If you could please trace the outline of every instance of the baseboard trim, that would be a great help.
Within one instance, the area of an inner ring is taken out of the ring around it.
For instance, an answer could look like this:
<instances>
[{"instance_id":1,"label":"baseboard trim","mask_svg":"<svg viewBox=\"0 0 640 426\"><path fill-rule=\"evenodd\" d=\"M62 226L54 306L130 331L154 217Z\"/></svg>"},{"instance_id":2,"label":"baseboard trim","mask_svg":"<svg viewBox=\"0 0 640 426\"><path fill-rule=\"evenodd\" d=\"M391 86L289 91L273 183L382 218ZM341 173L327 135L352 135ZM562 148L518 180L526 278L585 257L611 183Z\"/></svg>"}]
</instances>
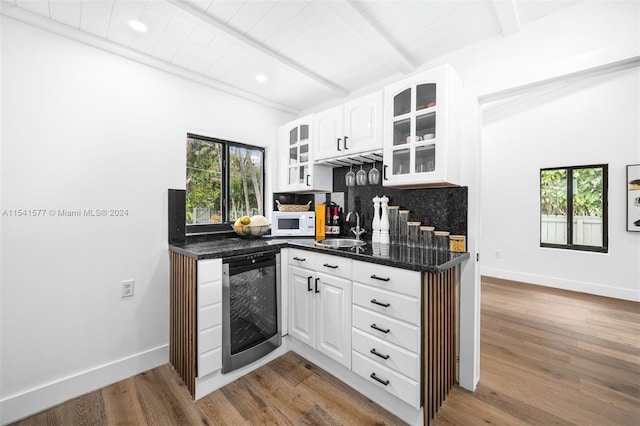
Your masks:
<instances>
[{"instance_id":1,"label":"baseboard trim","mask_svg":"<svg viewBox=\"0 0 640 426\"><path fill-rule=\"evenodd\" d=\"M494 268L481 267L481 275L483 280L487 277L491 277L528 284L530 284L594 295L636 302L640 302L640 290L635 290L586 282L562 279L541 275L522 273Z\"/></svg>"},{"instance_id":2,"label":"baseboard trim","mask_svg":"<svg viewBox=\"0 0 640 426\"><path fill-rule=\"evenodd\" d=\"M4 425L21 419L57 405L68 400L104 387L167 363L169 358L169 348L167 344L134 355L111 362L26 391L0 400L0 423Z\"/></svg>"}]
</instances>

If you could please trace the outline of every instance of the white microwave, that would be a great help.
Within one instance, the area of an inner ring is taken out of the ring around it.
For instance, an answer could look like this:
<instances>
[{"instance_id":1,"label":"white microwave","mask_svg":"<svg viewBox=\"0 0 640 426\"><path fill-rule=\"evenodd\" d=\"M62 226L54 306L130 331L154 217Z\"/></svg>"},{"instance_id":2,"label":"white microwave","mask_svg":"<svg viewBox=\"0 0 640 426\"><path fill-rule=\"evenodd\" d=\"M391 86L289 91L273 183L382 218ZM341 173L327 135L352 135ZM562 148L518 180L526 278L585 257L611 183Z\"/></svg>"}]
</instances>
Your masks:
<instances>
[{"instance_id":1,"label":"white microwave","mask_svg":"<svg viewBox=\"0 0 640 426\"><path fill-rule=\"evenodd\" d=\"M315 236L315 212L311 211L301 212L288 212L276 211L272 213L271 230L271 235L276 236Z\"/></svg>"}]
</instances>

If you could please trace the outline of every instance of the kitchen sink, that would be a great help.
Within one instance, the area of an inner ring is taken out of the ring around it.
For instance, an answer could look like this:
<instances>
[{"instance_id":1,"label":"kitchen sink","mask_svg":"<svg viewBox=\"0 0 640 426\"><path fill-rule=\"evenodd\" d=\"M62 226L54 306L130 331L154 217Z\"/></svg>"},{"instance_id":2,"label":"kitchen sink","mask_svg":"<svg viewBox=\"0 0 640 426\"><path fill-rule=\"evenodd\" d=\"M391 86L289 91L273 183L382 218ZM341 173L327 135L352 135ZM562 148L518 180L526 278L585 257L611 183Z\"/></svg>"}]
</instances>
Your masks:
<instances>
[{"instance_id":1,"label":"kitchen sink","mask_svg":"<svg viewBox=\"0 0 640 426\"><path fill-rule=\"evenodd\" d=\"M343 238L332 238L328 239L321 240L316 242L316 245L323 247L334 248L346 248L351 247L362 246L366 244L366 242L362 240L357 239Z\"/></svg>"}]
</instances>

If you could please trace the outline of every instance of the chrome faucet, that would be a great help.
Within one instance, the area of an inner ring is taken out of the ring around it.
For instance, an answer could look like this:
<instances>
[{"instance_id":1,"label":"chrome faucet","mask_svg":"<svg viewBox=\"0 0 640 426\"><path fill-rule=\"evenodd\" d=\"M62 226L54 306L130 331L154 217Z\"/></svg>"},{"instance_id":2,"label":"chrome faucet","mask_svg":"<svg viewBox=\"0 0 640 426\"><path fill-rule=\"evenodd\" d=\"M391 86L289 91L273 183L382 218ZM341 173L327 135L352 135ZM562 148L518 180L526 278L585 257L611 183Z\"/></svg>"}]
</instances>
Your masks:
<instances>
[{"instance_id":1,"label":"chrome faucet","mask_svg":"<svg viewBox=\"0 0 640 426\"><path fill-rule=\"evenodd\" d=\"M350 231L353 232L357 240L359 240L361 235L366 232L366 230L360 228L360 218L358 212L354 211L350 211L347 215L346 217L346 221L349 221L350 217L354 212L356 216L356 227L351 227Z\"/></svg>"}]
</instances>

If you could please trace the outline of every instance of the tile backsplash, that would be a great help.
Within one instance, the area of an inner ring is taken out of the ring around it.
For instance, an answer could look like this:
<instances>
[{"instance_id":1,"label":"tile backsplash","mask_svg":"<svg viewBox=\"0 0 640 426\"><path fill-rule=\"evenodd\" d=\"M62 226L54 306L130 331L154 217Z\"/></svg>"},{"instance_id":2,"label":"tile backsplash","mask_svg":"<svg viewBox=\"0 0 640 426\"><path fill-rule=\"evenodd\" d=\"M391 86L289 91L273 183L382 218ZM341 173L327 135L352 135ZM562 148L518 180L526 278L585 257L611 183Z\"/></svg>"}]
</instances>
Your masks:
<instances>
[{"instance_id":1,"label":"tile backsplash","mask_svg":"<svg viewBox=\"0 0 640 426\"><path fill-rule=\"evenodd\" d=\"M359 213L362 225L368 230L362 238L371 239L371 226L373 215L373 204L372 200L376 195L380 196L385 195L390 199L389 205L398 205L402 208L410 210L409 221L418 221L425 225L434 226L437 230L448 231L452 234L467 235L468 187L460 187L426 188L414 189L402 189L383 187L382 184L347 187L344 179L350 167L333 168L333 192L345 192L345 200L344 213L354 210ZM364 164L363 169L367 174L373 166L372 164ZM361 166L354 166L352 171L357 172ZM380 169L380 163L376 167Z\"/></svg>"}]
</instances>

